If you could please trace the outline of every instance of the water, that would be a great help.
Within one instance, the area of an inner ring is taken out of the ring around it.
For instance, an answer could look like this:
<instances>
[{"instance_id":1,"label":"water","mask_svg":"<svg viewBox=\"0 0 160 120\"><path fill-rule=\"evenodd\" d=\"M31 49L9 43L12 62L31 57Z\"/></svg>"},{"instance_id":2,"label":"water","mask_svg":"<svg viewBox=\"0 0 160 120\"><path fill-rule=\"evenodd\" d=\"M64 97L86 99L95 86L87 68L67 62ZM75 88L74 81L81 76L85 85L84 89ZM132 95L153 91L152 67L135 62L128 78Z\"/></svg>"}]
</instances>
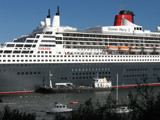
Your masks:
<instances>
[{"instance_id":1,"label":"water","mask_svg":"<svg viewBox=\"0 0 160 120\"><path fill-rule=\"evenodd\" d=\"M3 103L0 103L0 110L3 110L3 107L6 105L10 106L13 110L15 108L21 111L28 112L26 113L31 113L35 112L37 115L37 120L44 120L42 119L48 120L52 120L54 117L54 115L49 115L45 113L47 107L50 108L52 107L55 102L66 104L70 106L71 106L69 103L73 100L77 100L79 104L72 105L73 109L74 108L78 108L78 105L82 104L87 100L90 98L92 98L93 103L96 103L98 99L100 103L104 103L106 99L107 96L111 94L113 97L114 99L116 96L116 92L115 90L113 91L98 92L76 93L67 93L49 94L31 93L26 94L22 94L6 95L1 96L1 98L3 101ZM119 99L124 99L122 100L127 101L127 97L128 93L129 90L134 92L136 90L133 88L123 88L119 89ZM160 87L154 87L154 89L157 93L160 89Z\"/></svg>"}]
</instances>

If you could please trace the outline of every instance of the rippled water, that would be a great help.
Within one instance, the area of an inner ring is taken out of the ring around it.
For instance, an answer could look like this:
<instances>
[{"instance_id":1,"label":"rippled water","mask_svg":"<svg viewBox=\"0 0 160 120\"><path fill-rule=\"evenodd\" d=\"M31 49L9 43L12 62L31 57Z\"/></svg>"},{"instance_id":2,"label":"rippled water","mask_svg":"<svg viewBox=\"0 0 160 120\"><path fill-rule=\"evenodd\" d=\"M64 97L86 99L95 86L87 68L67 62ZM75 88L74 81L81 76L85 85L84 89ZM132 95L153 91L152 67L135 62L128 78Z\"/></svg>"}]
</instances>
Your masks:
<instances>
[{"instance_id":1,"label":"rippled water","mask_svg":"<svg viewBox=\"0 0 160 120\"><path fill-rule=\"evenodd\" d=\"M72 100L77 100L79 104L77 105L72 105L73 108L77 108L78 106L78 105L82 104L87 100L90 98L92 98L93 103L95 103L97 102L97 98L102 104L104 102L107 96L111 94L115 99L116 93L115 89L114 91L99 92L75 93L67 93L49 94L31 93L26 94L22 94L6 95L1 96L1 98L3 101L3 103L0 103L0 110L2 110L5 105L9 105L13 110L15 108L21 110L19 111L23 111L31 113L35 112L37 115L37 120L44 120L42 119L48 120L52 120L54 116L55 115L49 115L45 113L47 106L48 108L52 107L55 102L66 104L70 106L71 106L70 103ZM135 91L134 88L120 88L118 94L119 92L119 99L127 100L128 91L130 90L134 92ZM155 91L159 93L160 87L155 87Z\"/></svg>"}]
</instances>

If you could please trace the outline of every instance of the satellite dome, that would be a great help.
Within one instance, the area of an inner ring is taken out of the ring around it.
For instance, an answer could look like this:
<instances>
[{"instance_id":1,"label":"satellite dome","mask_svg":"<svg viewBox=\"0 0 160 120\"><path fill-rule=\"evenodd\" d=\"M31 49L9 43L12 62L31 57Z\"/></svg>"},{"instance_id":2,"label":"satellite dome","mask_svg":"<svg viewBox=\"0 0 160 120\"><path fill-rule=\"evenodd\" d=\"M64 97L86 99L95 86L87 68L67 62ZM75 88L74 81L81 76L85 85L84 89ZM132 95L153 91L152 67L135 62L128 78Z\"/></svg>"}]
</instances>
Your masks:
<instances>
[{"instance_id":1,"label":"satellite dome","mask_svg":"<svg viewBox=\"0 0 160 120\"><path fill-rule=\"evenodd\" d=\"M45 22L43 21L41 21L40 24L41 27L44 27L45 26Z\"/></svg>"},{"instance_id":2,"label":"satellite dome","mask_svg":"<svg viewBox=\"0 0 160 120\"><path fill-rule=\"evenodd\" d=\"M160 26L157 26L157 31L160 32Z\"/></svg>"}]
</instances>

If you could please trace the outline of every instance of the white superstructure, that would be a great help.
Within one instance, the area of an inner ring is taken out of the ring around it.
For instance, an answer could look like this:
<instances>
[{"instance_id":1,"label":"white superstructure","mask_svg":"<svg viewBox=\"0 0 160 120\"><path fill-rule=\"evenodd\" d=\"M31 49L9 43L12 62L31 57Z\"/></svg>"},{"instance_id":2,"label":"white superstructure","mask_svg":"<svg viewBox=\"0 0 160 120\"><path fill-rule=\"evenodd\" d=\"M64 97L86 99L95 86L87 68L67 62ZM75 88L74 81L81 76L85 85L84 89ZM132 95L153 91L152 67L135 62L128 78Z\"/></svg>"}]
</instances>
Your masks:
<instances>
[{"instance_id":1,"label":"white superstructure","mask_svg":"<svg viewBox=\"0 0 160 120\"><path fill-rule=\"evenodd\" d=\"M45 22L41 22L41 27L36 29L30 34L19 38L14 40L14 42L6 42L0 49L0 64L17 63L77 63L81 63L85 62L94 63L98 62L102 63L106 62L111 63L115 62L119 63L124 62L160 62L159 56L160 48L160 32L152 32L148 31L142 29L142 27L134 24L125 19L124 20L124 26L112 26L106 27L98 26L87 29L83 31L79 31L75 28L69 27L64 27L60 26L60 17L58 12L54 17L51 25L51 19L49 14L45 20Z\"/></svg>"}]
</instances>

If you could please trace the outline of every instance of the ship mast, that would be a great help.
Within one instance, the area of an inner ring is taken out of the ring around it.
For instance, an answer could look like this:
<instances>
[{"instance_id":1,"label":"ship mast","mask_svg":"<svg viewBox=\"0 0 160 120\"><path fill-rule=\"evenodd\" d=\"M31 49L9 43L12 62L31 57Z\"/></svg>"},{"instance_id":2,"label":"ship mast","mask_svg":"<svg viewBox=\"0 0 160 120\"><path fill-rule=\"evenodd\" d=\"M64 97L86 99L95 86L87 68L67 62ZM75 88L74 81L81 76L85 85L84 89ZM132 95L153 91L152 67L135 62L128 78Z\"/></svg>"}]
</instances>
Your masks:
<instances>
[{"instance_id":1,"label":"ship mast","mask_svg":"<svg viewBox=\"0 0 160 120\"><path fill-rule=\"evenodd\" d=\"M118 72L117 74L117 83L116 96L116 105L118 105Z\"/></svg>"},{"instance_id":2,"label":"ship mast","mask_svg":"<svg viewBox=\"0 0 160 120\"><path fill-rule=\"evenodd\" d=\"M53 88L52 83L51 77L54 75L50 72L52 71L49 71L49 82L50 88Z\"/></svg>"}]
</instances>

